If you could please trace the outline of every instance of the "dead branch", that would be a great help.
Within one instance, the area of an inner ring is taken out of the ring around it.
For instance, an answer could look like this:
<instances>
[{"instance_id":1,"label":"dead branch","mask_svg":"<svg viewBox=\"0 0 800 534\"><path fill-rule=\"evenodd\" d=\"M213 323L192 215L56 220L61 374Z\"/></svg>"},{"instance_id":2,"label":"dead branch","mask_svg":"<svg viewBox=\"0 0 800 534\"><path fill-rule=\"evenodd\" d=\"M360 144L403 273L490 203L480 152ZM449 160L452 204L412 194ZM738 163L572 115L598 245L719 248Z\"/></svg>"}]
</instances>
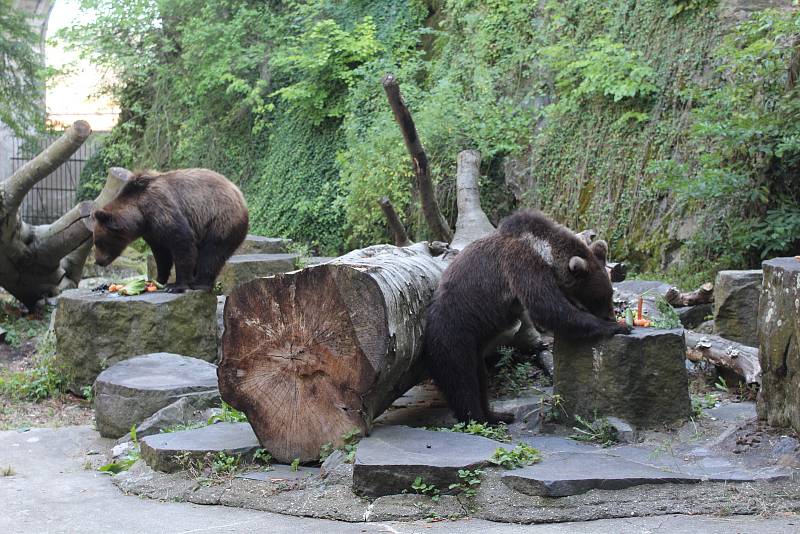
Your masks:
<instances>
[{"instance_id":1,"label":"dead branch","mask_svg":"<svg viewBox=\"0 0 800 534\"><path fill-rule=\"evenodd\" d=\"M401 247L408 246L412 244L408 237L405 229L388 197L382 197L378 202L386 218L395 240L395 245Z\"/></svg>"}]
</instances>

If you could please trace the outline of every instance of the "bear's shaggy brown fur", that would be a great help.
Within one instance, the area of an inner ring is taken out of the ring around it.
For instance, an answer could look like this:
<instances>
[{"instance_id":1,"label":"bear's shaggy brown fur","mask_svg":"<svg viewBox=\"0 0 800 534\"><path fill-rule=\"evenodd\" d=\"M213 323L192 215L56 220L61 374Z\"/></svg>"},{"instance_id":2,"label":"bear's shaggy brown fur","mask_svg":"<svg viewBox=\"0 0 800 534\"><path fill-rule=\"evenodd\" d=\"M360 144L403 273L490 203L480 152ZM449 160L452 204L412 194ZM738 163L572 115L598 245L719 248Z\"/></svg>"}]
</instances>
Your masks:
<instances>
[{"instance_id":1,"label":"bear's shaggy brown fur","mask_svg":"<svg viewBox=\"0 0 800 534\"><path fill-rule=\"evenodd\" d=\"M167 285L167 291L179 293L190 288L210 290L223 265L244 240L248 229L248 211L243 195L237 187L220 174L206 169L184 169L164 173L140 172L134 175L110 204L93 213L95 258L98 265L105 266L112 262L132 241L141 236L151 249L157 264L157 281L163 284L167 282L173 262L176 270L176 282Z\"/></svg>"},{"instance_id":2,"label":"bear's shaggy brown fur","mask_svg":"<svg viewBox=\"0 0 800 534\"><path fill-rule=\"evenodd\" d=\"M445 271L428 310L423 350L428 369L459 421L495 422L488 405L487 374L482 352L494 337L513 325L523 310L527 310L534 323L563 336L590 338L630 332L628 328L615 322L612 299L613 290L605 267L608 246L602 240L589 245L571 231L553 222L538 211L522 210L501 221L497 232L473 242L459 253Z\"/></svg>"}]
</instances>

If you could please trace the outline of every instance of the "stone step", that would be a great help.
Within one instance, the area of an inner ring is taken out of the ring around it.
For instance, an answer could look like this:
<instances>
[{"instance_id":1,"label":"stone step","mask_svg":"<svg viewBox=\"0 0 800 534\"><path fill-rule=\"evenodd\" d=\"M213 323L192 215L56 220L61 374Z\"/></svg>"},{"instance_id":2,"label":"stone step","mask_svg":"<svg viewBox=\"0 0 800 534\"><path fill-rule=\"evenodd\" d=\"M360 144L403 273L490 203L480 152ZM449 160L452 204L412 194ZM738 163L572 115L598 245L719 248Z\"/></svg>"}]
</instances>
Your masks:
<instances>
[{"instance_id":1,"label":"stone step","mask_svg":"<svg viewBox=\"0 0 800 534\"><path fill-rule=\"evenodd\" d=\"M222 287L223 294L228 295L237 286L260 277L264 277L295 270L299 259L299 255L284 253L272 253L268 254L242 254L231 256L228 260L218 276L217 281ZM154 256L149 255L147 261L148 278L153 279L157 278L157 273ZM175 272L173 267L169 280L170 282L174 281Z\"/></svg>"},{"instance_id":2,"label":"stone step","mask_svg":"<svg viewBox=\"0 0 800 534\"><path fill-rule=\"evenodd\" d=\"M432 431L402 426L388 426L375 429L370 436L361 440L358 445L353 468L353 487L356 493L372 498L401 493L405 490L412 491L411 486L418 476L427 484L433 484L443 492L447 492L449 484L459 482L458 473L460 469L474 470L485 466L498 448L511 449L511 445L494 441L483 437L462 433Z\"/></svg>"},{"instance_id":3,"label":"stone step","mask_svg":"<svg viewBox=\"0 0 800 534\"><path fill-rule=\"evenodd\" d=\"M135 357L118 363L100 373L94 384L96 428L103 437L117 438L129 432L133 425L138 425L159 411L185 397L207 398L210 403L219 398L215 365L195 358L162 352Z\"/></svg>"},{"instance_id":4,"label":"stone step","mask_svg":"<svg viewBox=\"0 0 800 534\"><path fill-rule=\"evenodd\" d=\"M244 241L235 252L235 254L275 254L288 253L293 240L285 238L278 238L258 236L249 234Z\"/></svg>"},{"instance_id":5,"label":"stone step","mask_svg":"<svg viewBox=\"0 0 800 534\"><path fill-rule=\"evenodd\" d=\"M53 322L56 341L56 363L67 378L67 388L79 395L83 387L90 386L103 369L134 356L159 352L166 352L194 357L213 362L217 355L216 312L217 298L208 292L191 291L181 294L157 292L125 297L112 293L77 289L64 292L58 300Z\"/></svg>"},{"instance_id":6,"label":"stone step","mask_svg":"<svg viewBox=\"0 0 800 534\"><path fill-rule=\"evenodd\" d=\"M174 472L182 468L179 457L194 458L202 458L207 454L216 455L221 452L227 455L239 455L246 461L251 459L260 445L252 429L248 423L218 423L195 429L166 433L161 433L145 437L140 441L141 449L141 456L150 467L156 470L166 472Z\"/></svg>"},{"instance_id":7,"label":"stone step","mask_svg":"<svg viewBox=\"0 0 800 534\"><path fill-rule=\"evenodd\" d=\"M664 330L649 328L635 328L631 334L596 340L578 340L556 336L553 350L555 358L554 392L562 396L564 408L570 420L565 422L572 424L574 415L579 415L592 421L597 416L613 416L621 418L638 428L654 428L688 419L691 413L685 357L686 348L682 329Z\"/></svg>"}]
</instances>

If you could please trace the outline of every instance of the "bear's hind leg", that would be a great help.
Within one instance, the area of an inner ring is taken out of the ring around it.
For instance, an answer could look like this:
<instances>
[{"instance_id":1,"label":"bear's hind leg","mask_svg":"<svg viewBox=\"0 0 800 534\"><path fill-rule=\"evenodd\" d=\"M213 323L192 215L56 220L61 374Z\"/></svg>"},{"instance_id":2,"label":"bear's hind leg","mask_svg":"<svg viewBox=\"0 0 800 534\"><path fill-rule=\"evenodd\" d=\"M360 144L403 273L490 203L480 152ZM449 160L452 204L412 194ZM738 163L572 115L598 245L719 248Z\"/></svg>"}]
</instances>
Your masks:
<instances>
[{"instance_id":1,"label":"bear's hind leg","mask_svg":"<svg viewBox=\"0 0 800 534\"><path fill-rule=\"evenodd\" d=\"M481 397L481 404L483 412L486 417L486 422L490 424L505 423L511 423L514 419L513 415L507 414L499 414L491 411L488 398L488 373L486 367L485 360L481 359L477 363Z\"/></svg>"},{"instance_id":2,"label":"bear's hind leg","mask_svg":"<svg viewBox=\"0 0 800 534\"><path fill-rule=\"evenodd\" d=\"M197 263L195 271L195 277L194 281L191 285L192 289L205 290L211 290L218 275L228 258L232 255L233 251L223 243L215 242L210 242L201 246L198 251Z\"/></svg>"},{"instance_id":3,"label":"bear's hind leg","mask_svg":"<svg viewBox=\"0 0 800 534\"><path fill-rule=\"evenodd\" d=\"M478 360L477 346L469 343L448 343L447 346L441 346L433 350L429 347L427 351L429 356L428 367L434 381L444 394L451 409L459 422L466 423L473 420L479 422L487 422L487 417L483 410L481 398L481 385L476 364Z\"/></svg>"}]
</instances>

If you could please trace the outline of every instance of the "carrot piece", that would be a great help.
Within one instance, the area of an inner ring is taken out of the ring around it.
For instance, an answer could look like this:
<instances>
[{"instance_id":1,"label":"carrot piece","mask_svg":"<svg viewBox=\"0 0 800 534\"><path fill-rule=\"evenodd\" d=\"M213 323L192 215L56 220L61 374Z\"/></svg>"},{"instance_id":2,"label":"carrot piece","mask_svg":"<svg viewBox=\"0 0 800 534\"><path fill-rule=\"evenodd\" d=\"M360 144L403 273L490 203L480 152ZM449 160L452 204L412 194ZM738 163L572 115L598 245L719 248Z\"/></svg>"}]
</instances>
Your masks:
<instances>
[{"instance_id":1,"label":"carrot piece","mask_svg":"<svg viewBox=\"0 0 800 534\"><path fill-rule=\"evenodd\" d=\"M637 315L636 319L640 321L644 320L643 319L643 298L644 297L640 296L638 302L637 311Z\"/></svg>"}]
</instances>

